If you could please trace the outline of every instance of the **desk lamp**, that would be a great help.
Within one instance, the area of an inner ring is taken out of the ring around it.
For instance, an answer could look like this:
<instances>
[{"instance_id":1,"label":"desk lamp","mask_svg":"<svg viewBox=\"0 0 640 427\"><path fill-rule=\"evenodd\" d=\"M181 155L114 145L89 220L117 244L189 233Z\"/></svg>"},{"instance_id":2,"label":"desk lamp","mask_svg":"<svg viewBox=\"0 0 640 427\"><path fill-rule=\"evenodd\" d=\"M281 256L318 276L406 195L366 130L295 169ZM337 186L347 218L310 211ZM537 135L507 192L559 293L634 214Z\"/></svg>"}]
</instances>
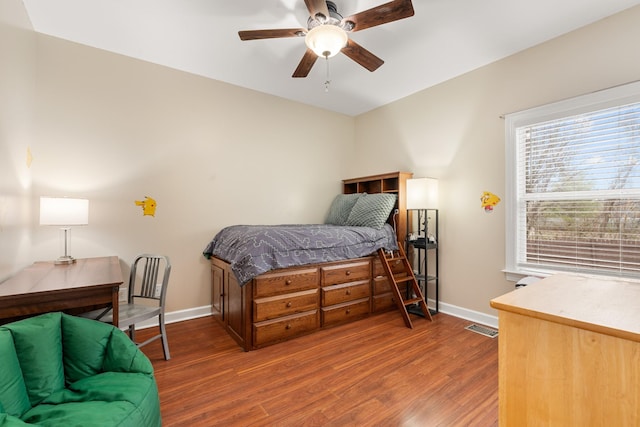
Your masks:
<instances>
[{"instance_id":1,"label":"desk lamp","mask_svg":"<svg viewBox=\"0 0 640 427\"><path fill-rule=\"evenodd\" d=\"M88 225L88 209L89 201L86 199L40 197L40 225L54 225L61 226L60 228L64 233L64 254L54 261L54 264L72 264L77 260L68 254L70 243L70 227L76 225Z\"/></svg>"}]
</instances>

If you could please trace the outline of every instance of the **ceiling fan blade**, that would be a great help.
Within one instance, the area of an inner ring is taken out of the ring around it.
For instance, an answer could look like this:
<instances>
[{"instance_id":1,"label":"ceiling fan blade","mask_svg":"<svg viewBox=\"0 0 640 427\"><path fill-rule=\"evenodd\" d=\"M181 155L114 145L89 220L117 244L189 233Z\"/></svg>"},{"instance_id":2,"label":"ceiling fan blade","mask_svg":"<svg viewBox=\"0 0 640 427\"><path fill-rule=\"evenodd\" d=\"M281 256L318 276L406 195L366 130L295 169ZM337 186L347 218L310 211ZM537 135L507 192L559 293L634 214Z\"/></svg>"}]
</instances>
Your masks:
<instances>
[{"instance_id":1,"label":"ceiling fan blade","mask_svg":"<svg viewBox=\"0 0 640 427\"><path fill-rule=\"evenodd\" d=\"M291 77L298 78L308 77L307 76L315 63L318 57L311 49L307 48L307 49L296 69Z\"/></svg>"},{"instance_id":2,"label":"ceiling fan blade","mask_svg":"<svg viewBox=\"0 0 640 427\"><path fill-rule=\"evenodd\" d=\"M301 37L306 35L307 30L300 28L295 28L293 29L276 29L254 30L239 31L238 33L241 40L246 41L246 40L269 39L274 38L297 37Z\"/></svg>"},{"instance_id":3,"label":"ceiling fan blade","mask_svg":"<svg viewBox=\"0 0 640 427\"><path fill-rule=\"evenodd\" d=\"M382 65L384 61L373 54L353 41L354 40L349 39L346 46L341 50L341 52L368 70L373 72Z\"/></svg>"},{"instance_id":4,"label":"ceiling fan blade","mask_svg":"<svg viewBox=\"0 0 640 427\"><path fill-rule=\"evenodd\" d=\"M341 22L352 22L354 25L352 32L359 31L387 23L406 18L414 15L414 11L411 0L395 0L376 7L363 11L351 16L344 18Z\"/></svg>"},{"instance_id":5,"label":"ceiling fan blade","mask_svg":"<svg viewBox=\"0 0 640 427\"><path fill-rule=\"evenodd\" d=\"M317 16L315 15L319 13L328 18L329 16L329 11L325 0L304 0L311 17L314 18Z\"/></svg>"}]
</instances>

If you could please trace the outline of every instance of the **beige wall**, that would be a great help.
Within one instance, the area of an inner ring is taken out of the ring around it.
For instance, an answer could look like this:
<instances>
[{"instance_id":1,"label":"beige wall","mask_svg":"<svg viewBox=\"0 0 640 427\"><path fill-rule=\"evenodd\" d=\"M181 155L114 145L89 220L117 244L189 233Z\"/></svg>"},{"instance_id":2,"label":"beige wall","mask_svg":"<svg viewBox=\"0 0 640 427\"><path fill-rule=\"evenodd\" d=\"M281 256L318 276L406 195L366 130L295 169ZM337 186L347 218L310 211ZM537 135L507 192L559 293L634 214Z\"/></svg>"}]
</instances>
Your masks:
<instances>
[{"instance_id":1,"label":"beige wall","mask_svg":"<svg viewBox=\"0 0 640 427\"><path fill-rule=\"evenodd\" d=\"M501 115L640 79L640 57L637 46L640 35L640 6L512 56L358 117L356 144L359 153L369 153L360 167L363 172L398 168L412 171L416 177L438 177L440 194L441 300L448 304L490 314L495 314L489 307L489 299L513 289L513 283L506 281L503 273L505 254L505 202L505 151L504 124ZM480 207L480 195L486 189L504 198L492 214L486 214Z\"/></svg>"},{"instance_id":2,"label":"beige wall","mask_svg":"<svg viewBox=\"0 0 640 427\"><path fill-rule=\"evenodd\" d=\"M30 261L31 234L30 225L31 205L30 201L31 187L31 176L27 161L27 151L31 142L31 130L33 126L33 118L36 58L35 49L35 37L26 13L20 0L2 0L0 4L0 280L8 276L17 269L27 265Z\"/></svg>"},{"instance_id":3,"label":"beige wall","mask_svg":"<svg viewBox=\"0 0 640 427\"><path fill-rule=\"evenodd\" d=\"M66 195L90 198L90 226L73 229L71 254L77 256L119 255L125 265L137 252L149 251L170 254L174 267L169 295L171 312L209 304L208 267L200 253L210 238L222 227L238 223L321 222L342 178L401 170L440 179L442 302L492 315L488 300L513 288L501 271L504 265L504 200L491 215L480 210L479 196L486 189L504 197L504 123L499 115L630 81L640 77L640 59L634 42L640 38L640 7L636 8L426 90L355 119L76 44L32 32L20 0L0 1L0 188L0 278L34 260L56 258L60 251L58 230L37 225L37 198L42 195ZM133 201L152 196L159 202L155 217L144 216ZM28 146L33 153L33 164L27 169L25 159Z\"/></svg>"},{"instance_id":4,"label":"beige wall","mask_svg":"<svg viewBox=\"0 0 640 427\"><path fill-rule=\"evenodd\" d=\"M294 223L321 222L333 197L341 191L341 180L347 172L354 138L354 119L193 75L39 34L38 47L36 130L32 149L36 160L32 168L35 195L71 195L90 198L90 225L73 230L73 256L117 255L128 263L137 253L152 252L170 255L173 265L167 308L172 311L210 305L210 270L201 252L214 234L225 226L241 223ZM47 259L55 255L59 239L57 230L37 226L34 235L34 256ZM153 197L157 202L156 217L146 216L133 201Z\"/></svg>"},{"instance_id":5,"label":"beige wall","mask_svg":"<svg viewBox=\"0 0 640 427\"><path fill-rule=\"evenodd\" d=\"M1 279L36 260L54 259L62 253L58 229L38 225L38 198L42 195L87 197L90 201L89 225L72 229L71 254L76 257L119 255L126 274L129 262L136 254L148 251L168 254L173 262L168 311L205 306L210 303L209 266L200 253L213 235L225 226L238 223L301 223L322 221L333 197L341 191L341 179L348 175L353 153L355 119L62 40L34 33L20 0L0 2L0 172L2 176L0 202ZM156 217L143 216L141 208L133 203L149 195L157 200ZM30 169L25 163L27 146L34 155Z\"/></svg>"}]
</instances>

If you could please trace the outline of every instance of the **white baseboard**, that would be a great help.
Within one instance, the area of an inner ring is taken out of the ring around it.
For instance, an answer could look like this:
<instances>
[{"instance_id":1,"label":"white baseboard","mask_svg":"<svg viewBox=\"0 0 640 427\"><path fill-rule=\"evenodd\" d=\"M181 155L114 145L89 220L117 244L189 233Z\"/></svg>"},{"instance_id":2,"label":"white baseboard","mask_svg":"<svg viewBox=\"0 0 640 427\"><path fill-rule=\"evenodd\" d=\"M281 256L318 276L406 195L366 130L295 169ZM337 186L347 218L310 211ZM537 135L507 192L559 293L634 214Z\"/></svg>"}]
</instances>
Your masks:
<instances>
[{"instance_id":1,"label":"white baseboard","mask_svg":"<svg viewBox=\"0 0 640 427\"><path fill-rule=\"evenodd\" d=\"M441 302L439 304L439 311L443 313L491 327L498 328L498 320L497 316L492 316L487 314ZM211 306L202 306L193 308L175 311L166 313L165 322L168 324L212 315ZM158 322L154 318L136 325L137 329L142 329L157 326ZM431 309L435 308L435 301L429 299L428 304Z\"/></svg>"},{"instance_id":2,"label":"white baseboard","mask_svg":"<svg viewBox=\"0 0 640 427\"><path fill-rule=\"evenodd\" d=\"M440 312L477 323L498 329L498 317L472 310L446 303L440 302L439 305L439 312ZM435 308L435 300L429 300L428 304L430 308Z\"/></svg>"},{"instance_id":3,"label":"white baseboard","mask_svg":"<svg viewBox=\"0 0 640 427\"><path fill-rule=\"evenodd\" d=\"M165 324L168 324L183 321L208 316L212 314L211 307L210 305L208 306L204 306L181 310L165 313ZM151 327L158 326L157 316L156 318L147 320L136 325L136 329L143 329Z\"/></svg>"}]
</instances>

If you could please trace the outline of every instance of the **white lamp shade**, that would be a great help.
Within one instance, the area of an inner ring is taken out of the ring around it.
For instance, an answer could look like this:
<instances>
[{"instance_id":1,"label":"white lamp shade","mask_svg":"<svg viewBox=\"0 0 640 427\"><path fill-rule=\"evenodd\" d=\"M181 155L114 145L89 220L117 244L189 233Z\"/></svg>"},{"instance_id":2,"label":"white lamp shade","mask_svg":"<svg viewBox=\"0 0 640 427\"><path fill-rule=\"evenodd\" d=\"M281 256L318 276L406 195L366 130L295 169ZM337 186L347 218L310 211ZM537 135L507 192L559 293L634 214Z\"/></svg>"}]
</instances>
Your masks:
<instances>
[{"instance_id":1,"label":"white lamp shade","mask_svg":"<svg viewBox=\"0 0 640 427\"><path fill-rule=\"evenodd\" d=\"M88 212L89 202L87 199L65 198L60 198L40 197L40 225L63 225L67 226L76 225L88 225Z\"/></svg>"},{"instance_id":2,"label":"white lamp shade","mask_svg":"<svg viewBox=\"0 0 640 427\"><path fill-rule=\"evenodd\" d=\"M406 209L438 209L438 180L431 178L419 178L415 179L410 179L406 181L406 194L407 196Z\"/></svg>"},{"instance_id":3,"label":"white lamp shade","mask_svg":"<svg viewBox=\"0 0 640 427\"><path fill-rule=\"evenodd\" d=\"M329 24L315 26L309 31L305 37L305 42L308 48L314 51L319 57L333 57L347 44L348 38L346 32L337 26Z\"/></svg>"}]
</instances>

